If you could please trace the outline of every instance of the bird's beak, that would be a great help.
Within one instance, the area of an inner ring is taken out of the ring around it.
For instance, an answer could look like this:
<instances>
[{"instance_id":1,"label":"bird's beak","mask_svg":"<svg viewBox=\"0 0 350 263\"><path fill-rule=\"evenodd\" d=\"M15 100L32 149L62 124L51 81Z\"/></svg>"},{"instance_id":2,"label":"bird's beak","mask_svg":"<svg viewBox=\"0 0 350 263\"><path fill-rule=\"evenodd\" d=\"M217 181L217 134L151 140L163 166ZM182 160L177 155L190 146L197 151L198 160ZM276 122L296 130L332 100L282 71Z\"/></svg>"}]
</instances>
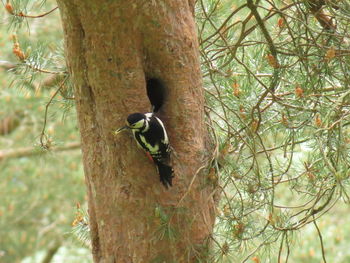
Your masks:
<instances>
[{"instance_id":1,"label":"bird's beak","mask_svg":"<svg viewBox=\"0 0 350 263\"><path fill-rule=\"evenodd\" d=\"M127 129L131 129L127 126L124 126L114 131L113 132L114 135L116 135L120 133L122 131Z\"/></svg>"}]
</instances>

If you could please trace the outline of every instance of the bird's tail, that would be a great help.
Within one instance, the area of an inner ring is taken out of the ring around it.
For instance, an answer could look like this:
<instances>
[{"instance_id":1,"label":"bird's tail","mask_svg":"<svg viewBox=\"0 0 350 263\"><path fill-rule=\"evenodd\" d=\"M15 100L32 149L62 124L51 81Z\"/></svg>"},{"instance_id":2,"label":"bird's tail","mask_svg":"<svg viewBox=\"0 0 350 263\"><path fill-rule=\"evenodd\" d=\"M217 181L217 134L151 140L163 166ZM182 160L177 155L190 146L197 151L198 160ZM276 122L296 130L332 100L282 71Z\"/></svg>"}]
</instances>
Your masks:
<instances>
[{"instance_id":1,"label":"bird's tail","mask_svg":"<svg viewBox=\"0 0 350 263\"><path fill-rule=\"evenodd\" d=\"M158 170L160 176L160 180L165 187L167 188L172 185L173 171L172 167L162 162L155 160Z\"/></svg>"}]
</instances>

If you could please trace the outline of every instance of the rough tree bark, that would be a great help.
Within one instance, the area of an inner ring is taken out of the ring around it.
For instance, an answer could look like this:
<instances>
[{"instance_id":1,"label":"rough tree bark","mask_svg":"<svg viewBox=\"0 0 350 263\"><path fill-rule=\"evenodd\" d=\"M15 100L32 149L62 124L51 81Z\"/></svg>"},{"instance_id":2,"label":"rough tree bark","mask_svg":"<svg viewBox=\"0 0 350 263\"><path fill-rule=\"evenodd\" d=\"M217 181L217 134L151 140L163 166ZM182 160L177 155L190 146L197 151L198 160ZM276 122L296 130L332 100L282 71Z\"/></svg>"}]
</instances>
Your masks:
<instances>
[{"instance_id":1,"label":"rough tree bark","mask_svg":"<svg viewBox=\"0 0 350 263\"><path fill-rule=\"evenodd\" d=\"M83 158L88 197L93 256L95 262L193 262L199 257L205 257L206 245L214 224L214 215L213 188L206 183L207 166L211 157L204 120L203 94L196 31L193 15L194 0L130 0L126 1L108 0L58 0L65 36L67 64L74 81L76 104L81 135ZM145 77L156 77L162 79L167 87L166 103L160 113L160 118L164 121L168 131L171 145L174 149L173 164L175 171L174 186L167 191L161 184L155 167L137 147L130 134L125 133L115 138L110 131L123 125L128 114L135 112L146 112L150 110L150 104L146 94Z\"/></svg>"}]
</instances>

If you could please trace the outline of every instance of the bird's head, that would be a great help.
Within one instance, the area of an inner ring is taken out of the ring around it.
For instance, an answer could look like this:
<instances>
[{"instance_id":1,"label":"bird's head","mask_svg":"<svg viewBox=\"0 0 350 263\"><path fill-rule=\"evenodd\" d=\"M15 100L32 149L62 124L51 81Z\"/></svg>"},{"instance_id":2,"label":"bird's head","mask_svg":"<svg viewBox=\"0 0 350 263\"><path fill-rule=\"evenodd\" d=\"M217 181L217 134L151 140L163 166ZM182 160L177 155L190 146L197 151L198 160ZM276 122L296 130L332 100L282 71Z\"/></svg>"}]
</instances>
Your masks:
<instances>
[{"instance_id":1,"label":"bird's head","mask_svg":"<svg viewBox=\"0 0 350 263\"><path fill-rule=\"evenodd\" d=\"M116 135L122 131L126 129L136 130L140 130L144 128L146 126L147 118L145 114L139 113L134 113L132 114L131 114L127 117L126 126L124 126L116 130L114 133Z\"/></svg>"}]
</instances>

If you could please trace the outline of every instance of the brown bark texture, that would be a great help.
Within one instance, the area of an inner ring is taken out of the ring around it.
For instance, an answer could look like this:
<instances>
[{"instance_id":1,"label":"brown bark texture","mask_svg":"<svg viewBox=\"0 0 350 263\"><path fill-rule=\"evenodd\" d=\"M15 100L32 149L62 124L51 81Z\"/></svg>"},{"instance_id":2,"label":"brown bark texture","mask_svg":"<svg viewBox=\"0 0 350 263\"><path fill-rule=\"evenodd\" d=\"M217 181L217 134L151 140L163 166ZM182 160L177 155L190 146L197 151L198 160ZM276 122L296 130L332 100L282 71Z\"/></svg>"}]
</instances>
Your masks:
<instances>
[{"instance_id":1,"label":"brown bark texture","mask_svg":"<svg viewBox=\"0 0 350 263\"><path fill-rule=\"evenodd\" d=\"M95 262L193 262L204 257L207 243L212 231L214 219L213 187L206 183L206 176L211 153L204 121L204 102L195 25L193 15L194 0L99 0L58 0L65 36L67 64L74 81L76 105L80 128L85 176L87 187L93 258ZM150 103L146 95L145 80L148 76L161 79L166 85L167 89L166 101L159 114L167 129L171 146L173 150L172 159L175 175L171 189L167 190L161 184L154 164L149 161L142 150L137 147L130 133L126 132L114 137L112 131L124 124L129 113L150 111Z\"/></svg>"}]
</instances>

